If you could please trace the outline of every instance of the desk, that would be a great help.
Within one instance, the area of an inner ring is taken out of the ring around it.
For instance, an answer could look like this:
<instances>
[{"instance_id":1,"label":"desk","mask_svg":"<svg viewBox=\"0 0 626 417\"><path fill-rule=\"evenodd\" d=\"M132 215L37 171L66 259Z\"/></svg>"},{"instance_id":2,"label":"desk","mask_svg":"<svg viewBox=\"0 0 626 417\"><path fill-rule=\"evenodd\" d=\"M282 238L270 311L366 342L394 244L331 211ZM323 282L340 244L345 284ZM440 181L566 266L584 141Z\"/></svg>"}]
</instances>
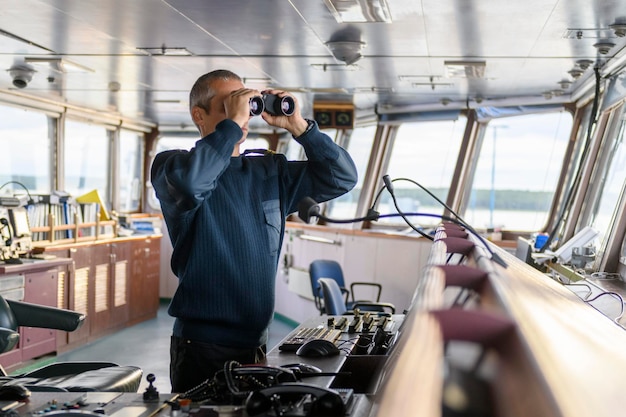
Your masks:
<instances>
[{"instance_id":1,"label":"desk","mask_svg":"<svg viewBox=\"0 0 626 417\"><path fill-rule=\"evenodd\" d=\"M34 272L54 268L71 264L72 260L68 258L55 258L47 260L31 259L22 259L22 264L8 264L0 261L0 275L14 274Z\"/></svg>"}]
</instances>

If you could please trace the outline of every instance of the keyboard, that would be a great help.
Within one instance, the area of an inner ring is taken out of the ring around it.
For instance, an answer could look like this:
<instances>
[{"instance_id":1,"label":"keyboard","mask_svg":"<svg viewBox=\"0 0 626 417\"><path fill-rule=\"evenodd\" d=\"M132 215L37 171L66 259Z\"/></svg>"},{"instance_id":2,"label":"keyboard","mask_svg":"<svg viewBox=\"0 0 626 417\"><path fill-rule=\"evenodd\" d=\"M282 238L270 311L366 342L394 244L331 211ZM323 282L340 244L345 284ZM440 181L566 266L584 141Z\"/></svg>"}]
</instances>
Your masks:
<instances>
[{"instance_id":1,"label":"keyboard","mask_svg":"<svg viewBox=\"0 0 626 417\"><path fill-rule=\"evenodd\" d=\"M306 342L313 339L325 339L334 343L339 337L341 333L341 329L333 329L317 327L313 328L304 327L299 330L293 335L279 345L279 351L294 352Z\"/></svg>"}]
</instances>

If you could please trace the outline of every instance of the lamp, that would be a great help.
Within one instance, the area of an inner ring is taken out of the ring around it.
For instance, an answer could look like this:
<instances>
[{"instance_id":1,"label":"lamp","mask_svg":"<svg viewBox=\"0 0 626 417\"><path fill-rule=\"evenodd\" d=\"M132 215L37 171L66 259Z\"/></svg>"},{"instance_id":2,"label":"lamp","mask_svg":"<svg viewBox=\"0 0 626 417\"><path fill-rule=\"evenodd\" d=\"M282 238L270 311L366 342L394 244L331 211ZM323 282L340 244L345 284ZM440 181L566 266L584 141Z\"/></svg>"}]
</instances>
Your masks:
<instances>
[{"instance_id":1,"label":"lamp","mask_svg":"<svg viewBox=\"0 0 626 417\"><path fill-rule=\"evenodd\" d=\"M355 63L362 58L361 52L362 48L366 45L365 42L357 41L330 41L325 44L330 50L334 57L338 60L346 63L346 65L351 65Z\"/></svg>"}]
</instances>

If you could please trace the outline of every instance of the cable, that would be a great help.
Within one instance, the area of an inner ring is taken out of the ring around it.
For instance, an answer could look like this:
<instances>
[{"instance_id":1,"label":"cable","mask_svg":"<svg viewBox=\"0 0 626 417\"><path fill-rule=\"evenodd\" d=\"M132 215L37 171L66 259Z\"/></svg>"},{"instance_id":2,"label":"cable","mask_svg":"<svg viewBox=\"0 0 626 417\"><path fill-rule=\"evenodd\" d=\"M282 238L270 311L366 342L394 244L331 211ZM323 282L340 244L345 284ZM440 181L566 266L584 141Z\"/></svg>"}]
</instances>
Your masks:
<instances>
[{"instance_id":1,"label":"cable","mask_svg":"<svg viewBox=\"0 0 626 417\"><path fill-rule=\"evenodd\" d=\"M343 224L354 223L365 221L375 221L381 218L399 217L399 214L385 214L381 215L377 213L375 215L343 220L330 218L321 214L321 210L318 204L310 197L305 197L300 202L298 206L298 217L308 224L311 217L316 217L326 222L331 223ZM509 265L496 253L492 250L482 236L479 235L473 228L457 219L448 216L436 214L414 212L416 213L402 213L406 216L410 217L414 216L431 217L446 220L464 228L477 238L489 253L493 261L505 268Z\"/></svg>"},{"instance_id":2,"label":"cable","mask_svg":"<svg viewBox=\"0 0 626 417\"><path fill-rule=\"evenodd\" d=\"M408 178L396 178L390 181L389 175L384 175L382 178L385 185L381 187L377 194L371 207L368 211L368 216L371 215L379 214L375 209L376 206L381 195L385 188L388 190L392 198L395 208L409 226L414 230L423 236L433 240L430 236L425 235L424 233L417 229L403 216L403 212L399 208L396 199L392 183L398 181L407 181L417 186L425 192L440 204L460 221L467 225L467 223L463 218L444 202L436 196L428 189L420 184L418 182Z\"/></svg>"},{"instance_id":3,"label":"cable","mask_svg":"<svg viewBox=\"0 0 626 417\"><path fill-rule=\"evenodd\" d=\"M583 300L584 302L589 303L590 303L605 295L611 295L617 298L620 302L621 309L619 314L613 320L617 323L622 316L623 316L625 308L624 304L624 300L622 296L619 294L615 292L610 291L606 291L601 293L594 297L590 299Z\"/></svg>"},{"instance_id":4,"label":"cable","mask_svg":"<svg viewBox=\"0 0 626 417\"><path fill-rule=\"evenodd\" d=\"M22 187L26 192L29 198L29 204L33 202L33 199L28 189L25 185L18 181L11 180L6 182L0 186L0 190L6 186L10 184L16 184Z\"/></svg>"},{"instance_id":5,"label":"cable","mask_svg":"<svg viewBox=\"0 0 626 417\"><path fill-rule=\"evenodd\" d=\"M397 202L395 194L392 183L388 175L384 175L383 180L385 184L385 187L391 195L394 206L399 214L411 229L412 229L422 236L432 241L435 239L414 226L408 219L400 208Z\"/></svg>"}]
</instances>

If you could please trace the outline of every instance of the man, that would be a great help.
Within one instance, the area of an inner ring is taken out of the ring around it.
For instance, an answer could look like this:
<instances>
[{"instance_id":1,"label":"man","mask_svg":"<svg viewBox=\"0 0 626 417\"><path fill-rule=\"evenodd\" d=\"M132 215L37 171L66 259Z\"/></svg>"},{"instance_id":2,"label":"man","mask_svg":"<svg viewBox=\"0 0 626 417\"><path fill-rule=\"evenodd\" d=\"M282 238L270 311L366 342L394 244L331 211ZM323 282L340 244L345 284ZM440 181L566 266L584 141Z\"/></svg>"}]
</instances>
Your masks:
<instances>
[{"instance_id":1,"label":"man","mask_svg":"<svg viewBox=\"0 0 626 417\"><path fill-rule=\"evenodd\" d=\"M167 151L157 155L152 166L151 179L161 206L173 247L171 266L180 282L167 311L176 318L171 343L170 374L173 392L184 392L210 378L230 360L246 363L264 362L267 328L273 316L276 271L287 215L297 210L298 202L307 195L320 202L340 196L353 188L357 179L356 169L350 155L319 130L315 122L303 119L296 101L294 113L290 116L262 113L262 117L269 125L286 129L305 149L308 161L287 161L284 155L247 156L239 154L239 145L246 139L250 114L250 99L261 95L258 91L245 88L240 77L228 70L217 70L199 77L190 93L190 110L192 118L202 137L190 151ZM269 89L266 93L287 97L287 93Z\"/></svg>"}]
</instances>

